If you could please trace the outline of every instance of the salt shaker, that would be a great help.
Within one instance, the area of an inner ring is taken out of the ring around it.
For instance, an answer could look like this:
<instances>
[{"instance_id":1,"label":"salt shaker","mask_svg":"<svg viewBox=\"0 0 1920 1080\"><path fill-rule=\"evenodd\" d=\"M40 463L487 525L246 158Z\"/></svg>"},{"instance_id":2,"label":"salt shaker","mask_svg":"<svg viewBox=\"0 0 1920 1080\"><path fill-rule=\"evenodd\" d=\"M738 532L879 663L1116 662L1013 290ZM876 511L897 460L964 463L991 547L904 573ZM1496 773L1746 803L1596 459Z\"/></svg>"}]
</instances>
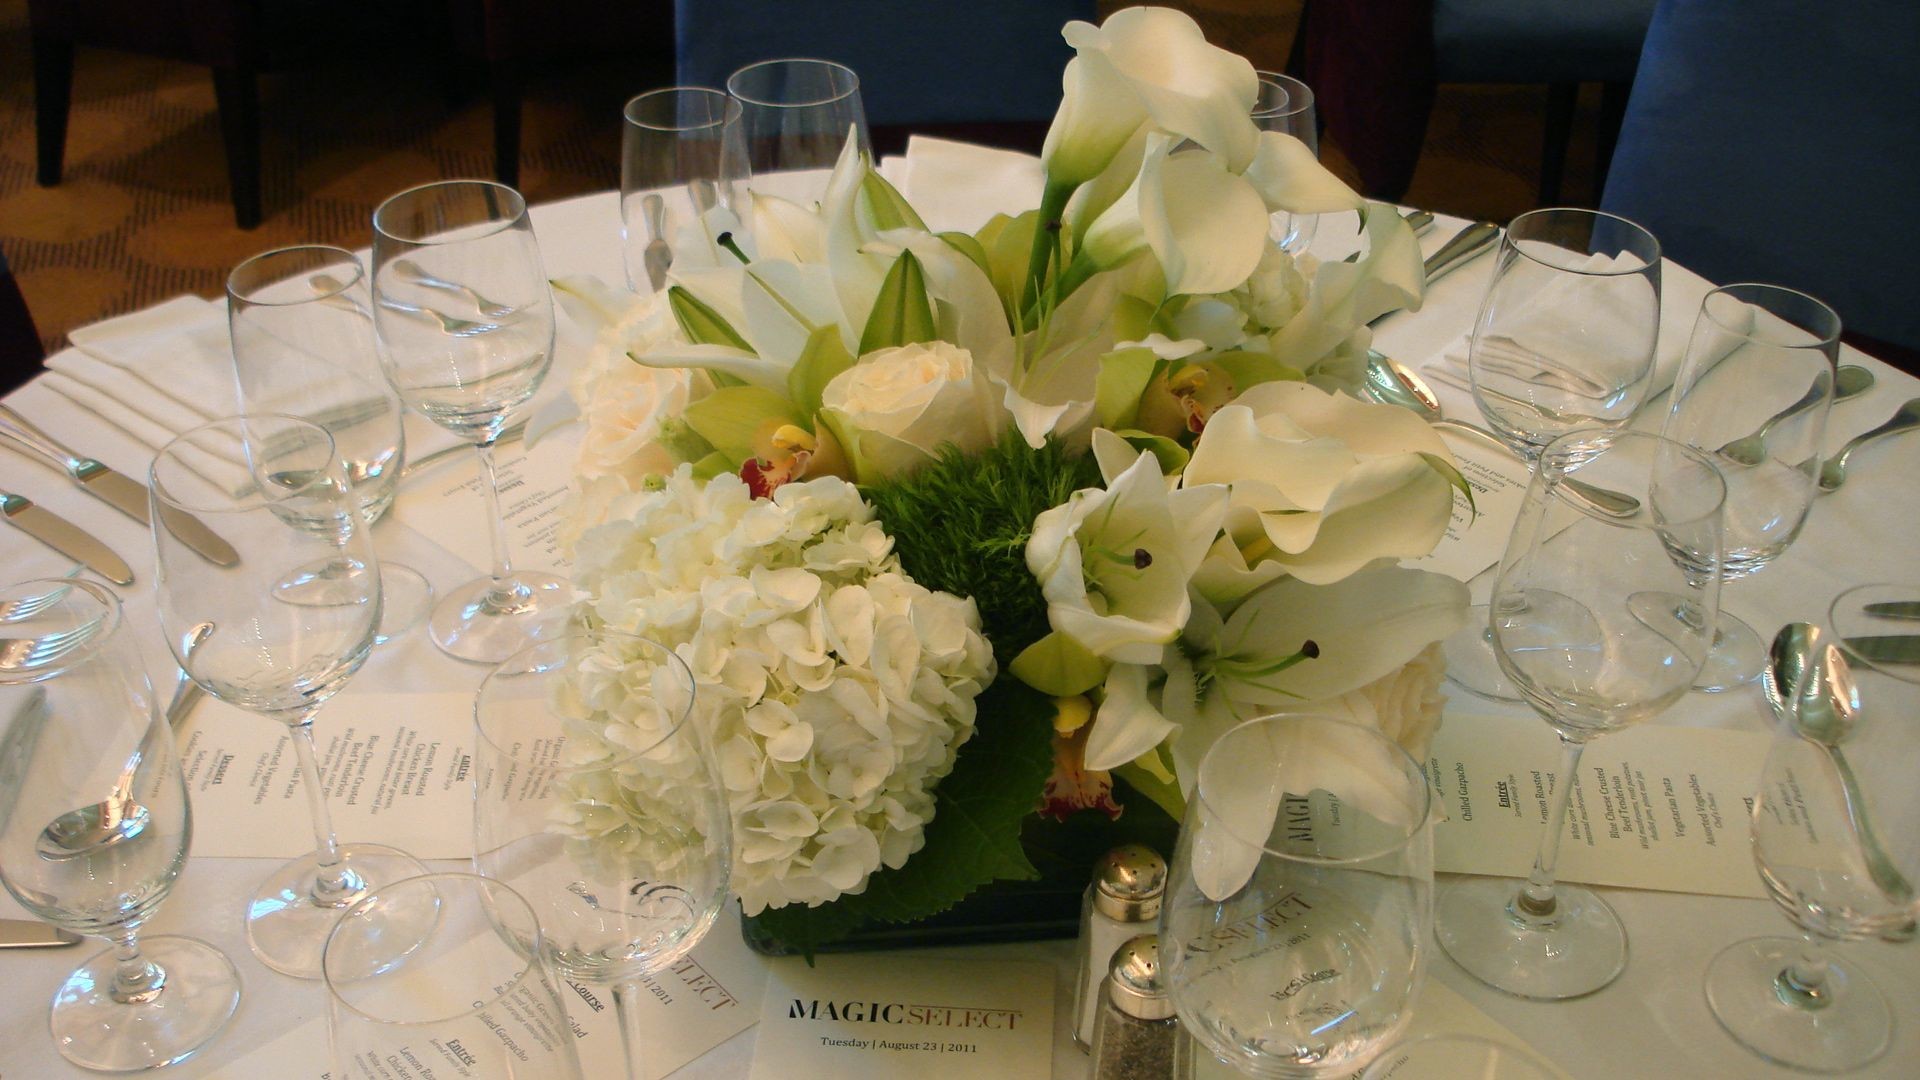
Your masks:
<instances>
[{"instance_id":1,"label":"salt shaker","mask_svg":"<svg viewBox=\"0 0 1920 1080\"><path fill-rule=\"evenodd\" d=\"M1092 1080L1186 1080L1191 1074L1191 1055L1182 1052L1183 1031L1160 973L1158 935L1145 934L1130 939L1115 953L1103 986L1095 1022L1092 1043Z\"/></svg>"},{"instance_id":2,"label":"salt shaker","mask_svg":"<svg viewBox=\"0 0 1920 1080\"><path fill-rule=\"evenodd\" d=\"M1074 1038L1083 1049L1091 1045L1093 1023L1111 959L1121 945L1144 930L1158 918L1167 877L1167 867L1163 857L1142 844L1127 844L1109 851L1096 866L1093 880L1083 896L1079 941L1079 975L1076 981Z\"/></svg>"}]
</instances>

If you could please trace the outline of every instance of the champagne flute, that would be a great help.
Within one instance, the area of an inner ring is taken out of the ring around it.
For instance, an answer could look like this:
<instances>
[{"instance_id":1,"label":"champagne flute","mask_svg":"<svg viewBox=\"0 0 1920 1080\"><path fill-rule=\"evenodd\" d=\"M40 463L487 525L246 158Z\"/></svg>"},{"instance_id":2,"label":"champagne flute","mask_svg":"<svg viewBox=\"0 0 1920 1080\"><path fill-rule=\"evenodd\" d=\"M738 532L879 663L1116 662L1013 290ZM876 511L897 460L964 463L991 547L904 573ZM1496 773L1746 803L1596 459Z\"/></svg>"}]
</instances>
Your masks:
<instances>
[{"instance_id":1,"label":"champagne flute","mask_svg":"<svg viewBox=\"0 0 1920 1080\"><path fill-rule=\"evenodd\" d=\"M1478 313L1469 343L1468 368L1476 404L1489 428L1531 465L1547 442L1578 427L1619 429L1631 419L1650 391L1660 316L1660 244L1647 230L1624 218L1585 209L1535 210L1514 218L1503 235L1491 281ZM1521 693L1502 677L1492 650L1486 605L1475 604L1468 627L1447 638L1448 679L1473 693L1495 700L1520 702Z\"/></svg>"},{"instance_id":2,"label":"champagne flute","mask_svg":"<svg viewBox=\"0 0 1920 1080\"><path fill-rule=\"evenodd\" d=\"M315 715L348 682L368 657L381 609L379 565L345 465L325 429L296 417L264 414L224 419L187 432L161 448L150 474L156 554L155 593L161 627L182 671L218 700L287 725L311 813L316 850L275 870L248 899L246 926L250 946L264 964L291 977L318 978L325 935L342 910L379 885L424 872L418 861L392 847L336 843L311 732ZM216 528L242 556L233 566L219 566L199 556L176 535L170 522L185 512ZM289 590L286 585L313 567L343 562L349 566L323 589Z\"/></svg>"},{"instance_id":3,"label":"champagne flute","mask_svg":"<svg viewBox=\"0 0 1920 1080\"><path fill-rule=\"evenodd\" d=\"M634 97L625 105L621 168L621 205L625 264L629 289L635 292L656 292L664 287L666 270L672 265L674 241L688 226L716 207L733 208L735 184L746 179L747 167L739 102L720 91L705 88L679 87L651 91Z\"/></svg>"},{"instance_id":4,"label":"champagne flute","mask_svg":"<svg viewBox=\"0 0 1920 1080\"><path fill-rule=\"evenodd\" d=\"M1202 759L1172 865L1159 931L1170 994L1186 1030L1222 1060L1251 1076L1285 1078L1349 1077L1405 1032L1422 975L1432 922L1433 865L1429 787L1416 762L1381 732L1329 716L1301 712L1252 719L1222 734Z\"/></svg>"},{"instance_id":5,"label":"champagne flute","mask_svg":"<svg viewBox=\"0 0 1920 1080\"><path fill-rule=\"evenodd\" d=\"M1721 582L1718 555L1726 487L1708 454L1642 431L1576 431L1547 444L1528 487L1493 588L1491 625L1500 666L1533 709L1561 736L1561 764L1547 776L1552 805L1532 871L1523 885L1492 877L1462 881L1442 891L1437 910L1437 936L1448 954L1472 975L1502 991L1534 999L1562 999L1590 993L1609 984L1625 966L1626 935L1618 917L1595 892L1555 882L1556 860L1582 752L1589 740L1658 714L1688 691L1707 653ZM1630 518L1609 515L1566 488L1575 478L1639 497L1644 510ZM1630 598L1646 590L1678 597L1688 610L1665 609L1664 618L1647 619Z\"/></svg>"},{"instance_id":6,"label":"champagne flute","mask_svg":"<svg viewBox=\"0 0 1920 1080\"><path fill-rule=\"evenodd\" d=\"M1911 940L1920 911L1920 788L1913 783L1913 763L1920 754L1920 670L1899 649L1910 637L1911 621L1889 615L1920 601L1920 585L1866 585L1847 590L1834 599L1824 628L1791 623L1775 638L1766 672L1766 692L1776 714L1775 736L1752 805L1752 852L1768 894L1802 934L1740 941L1717 954L1706 972L1706 995L1713 1014L1735 1039L1764 1058L1799 1069L1834 1073L1862 1067L1886 1052L1894 1017L1887 998L1858 967L1829 951L1826 943L1877 937L1896 942Z\"/></svg>"},{"instance_id":7,"label":"champagne flute","mask_svg":"<svg viewBox=\"0 0 1920 1080\"><path fill-rule=\"evenodd\" d=\"M610 987L620 1021L629 1080L645 1080L644 1047L636 1029L641 982L688 952L710 928L729 889L732 822L714 756L692 711L694 686L690 670L669 650L642 637L578 625L567 634L536 643L500 665L483 682L476 701L475 869L514 886L538 912L550 961L566 978Z\"/></svg>"},{"instance_id":8,"label":"champagne flute","mask_svg":"<svg viewBox=\"0 0 1920 1080\"><path fill-rule=\"evenodd\" d=\"M1765 284L1734 284L1711 291L1705 298L1672 393L1663 434L1714 454L1728 486L1724 574L1728 582L1757 572L1787 549L1800 532L1818 492L1816 481L1826 423L1836 390L1840 319L1827 305L1798 291ZM1752 627L1723 610L1715 627L1712 650L1695 689L1715 693L1742 685L1759 676L1766 649ZM1642 602L1661 607L1669 598L1647 595Z\"/></svg>"},{"instance_id":9,"label":"champagne flute","mask_svg":"<svg viewBox=\"0 0 1920 1080\"><path fill-rule=\"evenodd\" d=\"M358 258L334 246L304 245L264 252L240 263L227 278L227 301L239 408L241 413L281 413L299 416L324 427L333 438L369 526L392 505L405 452L402 406L380 371L366 278ZM416 570L384 559L381 563L382 620L375 644L400 635L424 618L433 594L429 582ZM321 587L346 567L336 561L307 576L306 586Z\"/></svg>"},{"instance_id":10,"label":"champagne flute","mask_svg":"<svg viewBox=\"0 0 1920 1080\"><path fill-rule=\"evenodd\" d=\"M862 155L871 156L871 146L858 75L845 65L818 59L776 59L749 65L730 74L725 90L742 105L741 120L752 190L806 204L818 202L824 193L828 175L851 137Z\"/></svg>"},{"instance_id":11,"label":"champagne flute","mask_svg":"<svg viewBox=\"0 0 1920 1080\"><path fill-rule=\"evenodd\" d=\"M199 939L138 935L171 891L188 855L192 819L171 731L159 713L118 601L108 589L85 579L31 580L0 589L0 603L13 615L6 620L7 647L0 656L0 876L9 892L36 916L69 930L108 938L115 947L90 958L61 984L53 999L49 1026L60 1053L75 1065L106 1072L153 1068L184 1060L215 1038L233 1014L240 998L239 976L225 955Z\"/></svg>"},{"instance_id":12,"label":"champagne flute","mask_svg":"<svg viewBox=\"0 0 1920 1080\"><path fill-rule=\"evenodd\" d=\"M436 873L386 885L346 910L328 937L324 955L334 1076L349 1080L388 1080L393 1077L439 1075L431 1067L443 1059L451 1074L474 1080L577 1080L582 1075L561 993L544 960L540 926L529 904L504 883L470 874ZM419 1073L389 1065L395 1060L425 1062Z\"/></svg>"},{"instance_id":13,"label":"champagne flute","mask_svg":"<svg viewBox=\"0 0 1920 1080\"><path fill-rule=\"evenodd\" d=\"M1276 131L1298 138L1318 157L1319 153L1317 114L1313 92L1303 81L1281 73L1258 71L1258 94L1251 115L1256 127L1263 131ZM1273 242L1290 255L1299 256L1311 245L1320 215L1278 211L1271 215L1270 231Z\"/></svg>"},{"instance_id":14,"label":"champagne flute","mask_svg":"<svg viewBox=\"0 0 1920 1080\"><path fill-rule=\"evenodd\" d=\"M552 299L523 198L513 189L488 181L456 180L423 185L392 196L375 211L373 313L385 375L402 400L435 423L476 445L491 537L492 569L488 576L453 589L435 605L428 619L431 638L448 655L474 662L496 663L526 644L567 600L566 582L555 575L512 569L492 448L538 390L551 366L554 331Z\"/></svg>"}]
</instances>

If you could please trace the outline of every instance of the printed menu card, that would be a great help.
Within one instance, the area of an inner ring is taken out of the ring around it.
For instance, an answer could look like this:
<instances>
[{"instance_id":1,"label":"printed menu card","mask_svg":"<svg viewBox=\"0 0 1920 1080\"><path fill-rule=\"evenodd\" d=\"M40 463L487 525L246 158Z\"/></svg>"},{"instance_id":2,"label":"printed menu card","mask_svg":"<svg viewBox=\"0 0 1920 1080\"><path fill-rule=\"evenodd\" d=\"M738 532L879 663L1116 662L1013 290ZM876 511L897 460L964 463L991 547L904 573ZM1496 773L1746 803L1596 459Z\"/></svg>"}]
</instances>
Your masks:
<instances>
[{"instance_id":1,"label":"printed menu card","mask_svg":"<svg viewBox=\"0 0 1920 1080\"><path fill-rule=\"evenodd\" d=\"M1455 492L1452 516L1444 537L1432 553L1409 564L1465 581L1497 564L1518 514L1529 478L1528 467L1516 456L1496 450L1481 441L1441 428L1436 428L1454 454L1458 468L1474 494L1471 506L1463 494Z\"/></svg>"},{"instance_id":2,"label":"printed menu card","mask_svg":"<svg viewBox=\"0 0 1920 1080\"><path fill-rule=\"evenodd\" d=\"M1048 964L940 959L909 954L817 957L813 968L797 957L772 962L749 1080L823 1080L909 1078L916 1080L973 1080L980 1077L1042 1077L1050 1074L1053 1034L1054 971Z\"/></svg>"}]
</instances>

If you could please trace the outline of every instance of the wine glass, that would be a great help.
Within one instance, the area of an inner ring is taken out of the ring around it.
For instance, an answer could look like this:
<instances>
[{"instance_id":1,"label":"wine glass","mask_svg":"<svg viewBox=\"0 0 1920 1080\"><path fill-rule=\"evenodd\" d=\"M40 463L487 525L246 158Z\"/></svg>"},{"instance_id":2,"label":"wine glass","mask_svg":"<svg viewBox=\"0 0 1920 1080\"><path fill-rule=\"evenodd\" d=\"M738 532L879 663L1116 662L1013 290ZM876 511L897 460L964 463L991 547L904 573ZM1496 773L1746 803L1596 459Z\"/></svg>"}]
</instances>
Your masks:
<instances>
[{"instance_id":1,"label":"wine glass","mask_svg":"<svg viewBox=\"0 0 1920 1080\"><path fill-rule=\"evenodd\" d=\"M1251 115L1256 127L1263 131L1277 131L1297 138L1319 157L1317 114L1313 92L1303 81L1281 73L1258 71L1258 94ZM1309 247L1317 229L1318 215L1279 211L1271 214L1270 235L1274 242L1290 255L1299 256Z\"/></svg>"},{"instance_id":2,"label":"wine glass","mask_svg":"<svg viewBox=\"0 0 1920 1080\"><path fill-rule=\"evenodd\" d=\"M524 646L568 599L566 581L552 574L512 570L491 448L539 389L551 365L554 333L552 298L523 198L513 189L488 181L456 180L423 185L392 196L375 211L373 310L383 369L402 400L435 423L476 445L491 531L492 571L488 576L453 589L435 605L429 617L429 633L442 650L461 660L494 663Z\"/></svg>"},{"instance_id":3,"label":"wine glass","mask_svg":"<svg viewBox=\"0 0 1920 1080\"><path fill-rule=\"evenodd\" d=\"M443 1058L451 1074L475 1080L578 1080L581 1072L565 1005L544 959L541 928L529 904L504 883L470 874L436 873L386 885L346 910L327 938L323 972L329 993L329 1024L334 1076L354 1080L383 1080L390 1077L440 1075L429 1068ZM428 1063L417 1073L388 1066L395 1059Z\"/></svg>"},{"instance_id":4,"label":"wine glass","mask_svg":"<svg viewBox=\"0 0 1920 1080\"><path fill-rule=\"evenodd\" d=\"M1424 1035L1393 1047L1374 1062L1360 1080L1426 1080L1437 1077L1472 1077L1476 1080L1556 1080L1560 1075L1553 1067L1529 1051L1513 1045L1477 1036L1451 1033Z\"/></svg>"},{"instance_id":5,"label":"wine glass","mask_svg":"<svg viewBox=\"0 0 1920 1080\"><path fill-rule=\"evenodd\" d=\"M1726 487L1708 454L1647 432L1573 432L1550 443L1538 459L1493 587L1491 625L1500 666L1535 711L1561 735L1561 765L1546 775L1553 804L1532 871L1523 885L1492 877L1459 882L1441 892L1436 919L1440 944L1466 971L1499 990L1534 999L1562 999L1590 993L1610 983L1624 967L1627 937L1614 911L1592 890L1555 883L1555 865L1572 788L1585 744L1597 736L1654 717L1687 692L1706 657L1721 584L1718 559ZM1567 488L1576 479L1639 497L1643 510L1629 518L1607 514ZM1664 618L1648 619L1629 598L1647 590L1682 598L1687 610L1664 609Z\"/></svg>"},{"instance_id":6,"label":"wine glass","mask_svg":"<svg viewBox=\"0 0 1920 1080\"><path fill-rule=\"evenodd\" d=\"M1901 646L1911 642L1911 622L1886 614L1920 601L1920 585L1866 585L1847 590L1834 599L1825 628L1791 623L1775 638L1766 670L1766 691L1777 718L1774 738L1752 807L1752 850L1767 893L1802 933L1799 937L1759 938L1733 944L1716 956L1706 972L1706 995L1715 1017L1741 1044L1775 1062L1810 1071L1837 1072L1863 1067L1887 1050L1893 1022L1890 1003L1858 967L1830 953L1824 943L1878 936L1893 941L1910 940L1920 915L1920 787L1913 783L1913 762L1920 757L1920 670Z\"/></svg>"},{"instance_id":7,"label":"wine glass","mask_svg":"<svg viewBox=\"0 0 1920 1080\"><path fill-rule=\"evenodd\" d=\"M304 245L264 252L239 264L227 279L227 301L239 410L243 413L281 413L299 416L324 427L333 438L369 526L392 505L405 453L403 407L380 372L366 278L358 258L334 246ZM431 586L416 569L383 560L381 566L382 618L376 645L403 633L423 619L432 597ZM341 571L337 564L321 573Z\"/></svg>"},{"instance_id":8,"label":"wine glass","mask_svg":"<svg viewBox=\"0 0 1920 1080\"><path fill-rule=\"evenodd\" d=\"M1515 218L1502 237L1491 281L1469 341L1468 369L1476 404L1490 429L1531 465L1549 441L1576 428L1619 428L1628 423L1650 392L1660 316L1660 247L1651 233L1630 221L1597 211L1558 208L1532 211ZM1487 608L1476 603L1467 627L1446 639L1449 679L1473 693L1495 700L1520 702L1520 692L1501 677L1499 663L1492 655Z\"/></svg>"},{"instance_id":9,"label":"wine glass","mask_svg":"<svg viewBox=\"0 0 1920 1080\"><path fill-rule=\"evenodd\" d=\"M341 911L381 884L425 872L418 862L394 848L371 844L337 844L312 738L314 716L350 679L368 657L381 609L379 564L347 472L326 429L295 417L265 414L226 418L187 432L163 447L152 464L150 479L156 553L155 593L161 627L182 671L214 698L287 726L311 810L316 851L280 866L255 890L247 905L248 943L264 964L291 977L318 978L325 935ZM181 513L191 514L229 540L242 557L230 567L200 557L175 534L171 522ZM318 588L302 588L316 566L347 565Z\"/></svg>"},{"instance_id":10,"label":"wine glass","mask_svg":"<svg viewBox=\"0 0 1920 1080\"><path fill-rule=\"evenodd\" d=\"M705 88L677 87L646 92L629 100L625 105L621 168L621 204L625 266L629 288L636 293L660 291L673 257L672 244L686 226L716 207L733 207L735 185L748 175L739 101L720 91Z\"/></svg>"},{"instance_id":11,"label":"wine glass","mask_svg":"<svg viewBox=\"0 0 1920 1080\"><path fill-rule=\"evenodd\" d=\"M1800 532L1818 491L1816 483L1826 422L1836 390L1840 319L1827 305L1798 291L1765 284L1736 284L1713 290L1706 296L1675 383L1663 434L1714 454L1728 486L1724 572L1728 582L1755 573L1788 548ZM1715 693L1742 685L1759 676L1766 649L1752 627L1723 610L1714 631L1713 648L1695 689ZM1649 596L1642 601L1659 607L1665 598Z\"/></svg>"},{"instance_id":12,"label":"wine glass","mask_svg":"<svg viewBox=\"0 0 1920 1080\"><path fill-rule=\"evenodd\" d=\"M736 71L727 79L726 90L742 107L741 120L752 190L805 204L819 201L824 192L828 175L851 137L864 157L872 154L858 76L847 66L819 59L780 59L751 64Z\"/></svg>"},{"instance_id":13,"label":"wine glass","mask_svg":"<svg viewBox=\"0 0 1920 1080\"><path fill-rule=\"evenodd\" d=\"M567 979L609 986L620 1019L629 1078L647 1077L634 1025L641 981L689 951L708 932L728 892L732 822L715 760L700 724L692 716L694 685L690 671L670 650L643 638L599 627L575 626L567 633L532 645L501 664L483 681L476 701L475 869L513 885L537 910L551 961Z\"/></svg>"},{"instance_id":14,"label":"wine glass","mask_svg":"<svg viewBox=\"0 0 1920 1080\"><path fill-rule=\"evenodd\" d=\"M1405 1032L1423 970L1432 920L1433 861L1428 786L1416 762L1381 732L1329 716L1299 712L1251 719L1222 735L1203 757L1174 857L1159 930L1170 993L1185 1029L1222 1060L1253 1077L1348 1077Z\"/></svg>"},{"instance_id":15,"label":"wine glass","mask_svg":"<svg viewBox=\"0 0 1920 1080\"><path fill-rule=\"evenodd\" d=\"M215 1038L233 1015L240 997L239 975L224 954L202 941L178 936L139 937L139 931L169 894L187 858L191 829L188 799L171 732L161 718L117 599L104 587L88 580L46 578L0 587L6 645L0 652L0 877L11 894L33 914L62 928L107 938L114 947L90 958L61 984L53 999L49 1028L62 1055L78 1066L107 1072L153 1068L184 1060Z\"/></svg>"}]
</instances>

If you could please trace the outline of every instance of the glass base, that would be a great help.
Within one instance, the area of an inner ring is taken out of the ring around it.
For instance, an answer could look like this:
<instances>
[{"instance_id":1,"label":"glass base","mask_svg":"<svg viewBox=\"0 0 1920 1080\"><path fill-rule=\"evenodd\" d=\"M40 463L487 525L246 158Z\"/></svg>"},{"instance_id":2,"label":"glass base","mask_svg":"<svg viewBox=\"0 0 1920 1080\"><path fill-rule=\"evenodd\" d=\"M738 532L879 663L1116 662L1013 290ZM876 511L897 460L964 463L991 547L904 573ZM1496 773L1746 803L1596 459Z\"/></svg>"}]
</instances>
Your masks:
<instances>
[{"instance_id":1,"label":"glass base","mask_svg":"<svg viewBox=\"0 0 1920 1080\"><path fill-rule=\"evenodd\" d=\"M1766 661L1766 645L1755 630L1742 620L1723 611L1718 614L1714 637L1700 676L1693 685L1694 690L1707 693L1719 693L1738 689L1758 680Z\"/></svg>"},{"instance_id":2,"label":"glass base","mask_svg":"<svg viewBox=\"0 0 1920 1080\"><path fill-rule=\"evenodd\" d=\"M1610 984L1624 969L1627 952L1625 928L1607 903L1589 889L1562 883L1555 886L1556 915L1545 929L1514 913L1512 906L1525 883L1511 879L1479 878L1460 881L1442 891L1436 906L1436 935L1443 948L1463 969L1490 986L1519 997L1540 1000L1560 1000L1590 994Z\"/></svg>"},{"instance_id":3,"label":"glass base","mask_svg":"<svg viewBox=\"0 0 1920 1080\"><path fill-rule=\"evenodd\" d=\"M1738 1042L1768 1060L1797 1069L1816 1072L1842 1072L1857 1069L1878 1058L1889 1046L1893 1021L1886 999L1862 972L1830 957L1823 1006L1814 1009L1791 1003L1778 986L1779 975L1801 957L1805 943L1795 938L1758 938L1737 943L1719 952L1707 969L1705 987L1708 1003L1717 1020Z\"/></svg>"},{"instance_id":4,"label":"glass base","mask_svg":"<svg viewBox=\"0 0 1920 1080\"><path fill-rule=\"evenodd\" d=\"M420 572L406 565L382 561L379 567L382 593L382 615L374 637L374 643L377 647L406 634L422 623L432 605L434 592L431 584Z\"/></svg>"},{"instance_id":5,"label":"glass base","mask_svg":"<svg viewBox=\"0 0 1920 1080\"><path fill-rule=\"evenodd\" d=\"M94 955L64 981L53 998L49 1026L57 1049L67 1060L85 1069L122 1072L158 1068L183 1061L212 1041L225 1027L237 1009L241 991L238 973L227 957L214 947L197 939L175 936L156 936L140 940L141 956L165 971L165 983L151 1001L140 1003L115 1002L110 993L117 964L114 948Z\"/></svg>"},{"instance_id":6,"label":"glass base","mask_svg":"<svg viewBox=\"0 0 1920 1080\"><path fill-rule=\"evenodd\" d=\"M1446 638L1443 643L1448 681L1473 694L1494 701L1518 703L1523 700L1518 690L1506 677L1501 669L1490 638L1488 604L1477 604L1470 607L1468 624Z\"/></svg>"},{"instance_id":7,"label":"glass base","mask_svg":"<svg viewBox=\"0 0 1920 1080\"><path fill-rule=\"evenodd\" d=\"M403 852L383 845L360 843L339 846L342 863L355 877L353 890L324 904L314 898L318 858L313 852L283 865L255 890L249 901L246 925L249 944L256 957L271 969L296 978L320 978L324 942L343 908L383 885L428 873L426 866Z\"/></svg>"},{"instance_id":8,"label":"glass base","mask_svg":"<svg viewBox=\"0 0 1920 1080\"><path fill-rule=\"evenodd\" d=\"M429 622L429 634L442 651L460 660L491 664L503 661L557 625L571 598L571 589L566 579L538 572L517 572L507 579L506 602L497 602L492 578L481 578L452 590L434 606Z\"/></svg>"}]
</instances>

